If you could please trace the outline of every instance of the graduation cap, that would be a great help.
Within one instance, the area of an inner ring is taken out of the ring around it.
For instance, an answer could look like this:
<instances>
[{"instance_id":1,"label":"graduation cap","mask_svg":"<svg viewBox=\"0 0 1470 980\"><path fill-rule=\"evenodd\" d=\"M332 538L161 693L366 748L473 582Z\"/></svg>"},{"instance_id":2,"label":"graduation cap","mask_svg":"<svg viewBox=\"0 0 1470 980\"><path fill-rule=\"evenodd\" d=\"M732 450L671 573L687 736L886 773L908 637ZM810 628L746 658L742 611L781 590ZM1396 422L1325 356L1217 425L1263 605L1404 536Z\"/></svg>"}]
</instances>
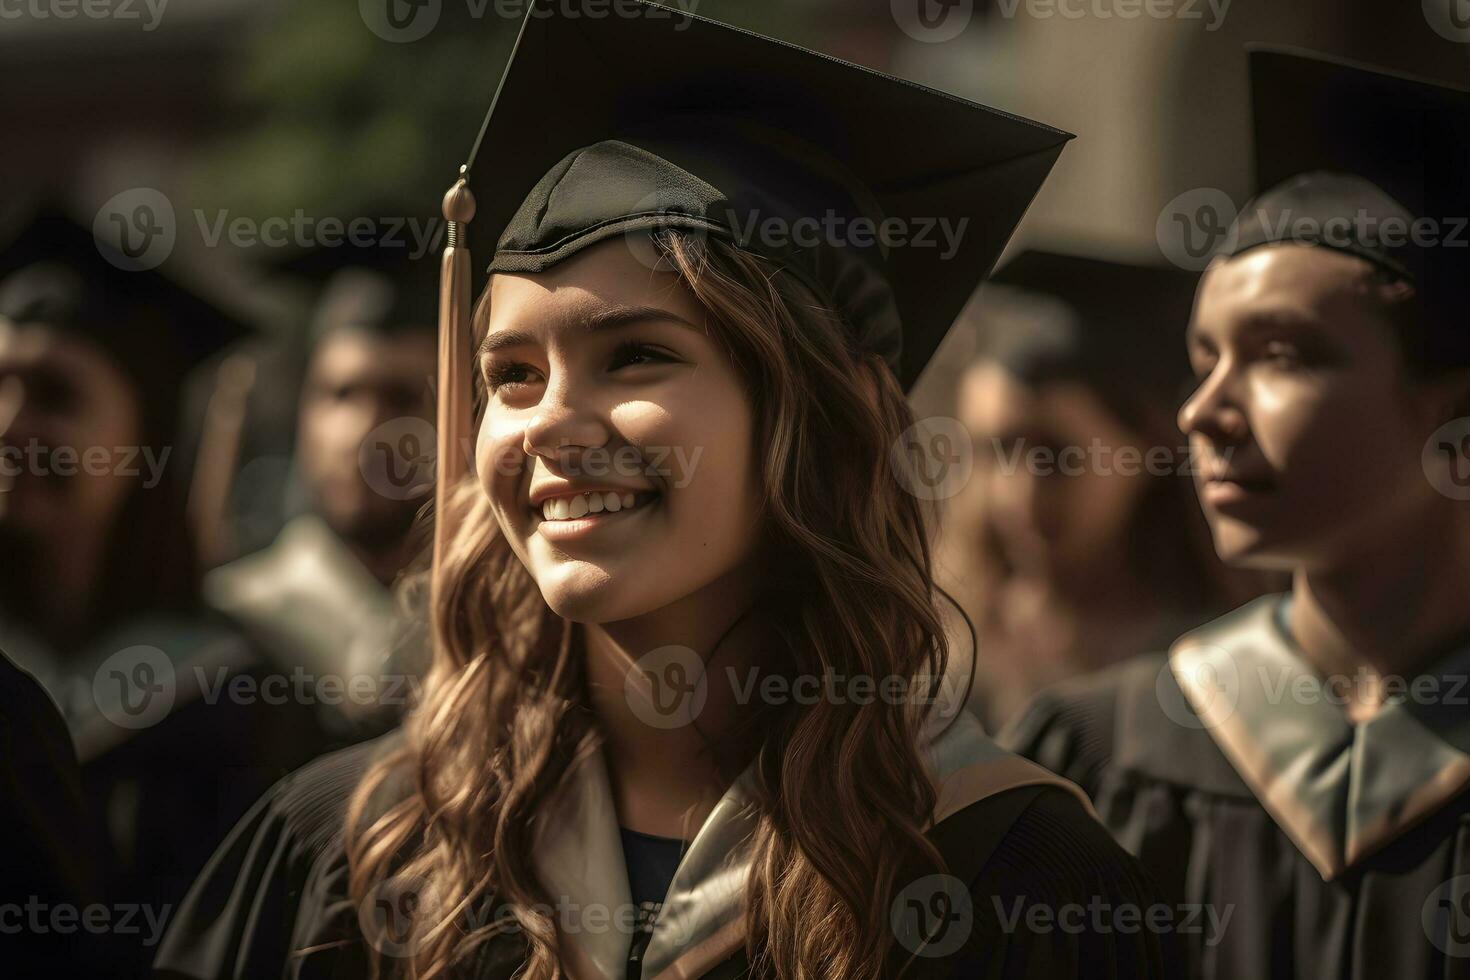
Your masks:
<instances>
[{"instance_id":1,"label":"graduation cap","mask_svg":"<svg viewBox=\"0 0 1470 980\"><path fill-rule=\"evenodd\" d=\"M1080 380L1101 391L1112 406L1133 406L1130 416L1162 406L1173 408L1181 384L1190 374L1183 337L1192 311L1198 275L1173 268L1138 265L1092 257L1041 251L1026 251L1000 268L982 290L981 316L985 316L984 298L999 287L1049 299L1044 312L1011 318L1012 322L982 324L982 352L1017 378L1034 385L1059 380Z\"/></svg>"},{"instance_id":2,"label":"graduation cap","mask_svg":"<svg viewBox=\"0 0 1470 980\"><path fill-rule=\"evenodd\" d=\"M319 338L337 328L348 327L386 335L435 330L438 321L439 271L438 254L432 249L420 255L420 246L406 239L393 243L345 243L335 246L321 246L295 253L271 265L274 273L309 280L318 289L310 331Z\"/></svg>"},{"instance_id":3,"label":"graduation cap","mask_svg":"<svg viewBox=\"0 0 1470 980\"><path fill-rule=\"evenodd\" d=\"M469 266L465 246L491 271L537 271L611 236L668 227L729 239L771 259L841 313L856 342L884 355L905 387L912 384L980 280L988 273L1070 135L1026 120L769 38L639 0L587 12L581 2L536 1L532 4L460 182L444 198L450 223L441 325L440 439L459 439L468 427ZM899 219L907 245L868 242L870 230L885 219ZM754 217L756 227L773 218L789 235L748 234ZM941 221L961 231L952 249L936 240ZM825 222L815 244L805 232L812 221ZM440 488L460 474L445 470Z\"/></svg>"},{"instance_id":4,"label":"graduation cap","mask_svg":"<svg viewBox=\"0 0 1470 980\"><path fill-rule=\"evenodd\" d=\"M1256 149L1256 181L1263 193L1241 214L1225 252L1232 256L1265 244L1292 241L1336 249L1363 258L1389 275L1415 284L1431 327L1446 337L1468 333L1463 320L1470 289L1470 143L1470 92L1293 50L1258 48L1250 52Z\"/></svg>"},{"instance_id":5,"label":"graduation cap","mask_svg":"<svg viewBox=\"0 0 1470 980\"><path fill-rule=\"evenodd\" d=\"M172 431L179 393L189 371L250 330L227 312L156 269L127 271L125 260L57 207L46 205L16 222L0 247L0 317L19 324L36 324L82 337L103 350L135 382L150 421Z\"/></svg>"}]
</instances>

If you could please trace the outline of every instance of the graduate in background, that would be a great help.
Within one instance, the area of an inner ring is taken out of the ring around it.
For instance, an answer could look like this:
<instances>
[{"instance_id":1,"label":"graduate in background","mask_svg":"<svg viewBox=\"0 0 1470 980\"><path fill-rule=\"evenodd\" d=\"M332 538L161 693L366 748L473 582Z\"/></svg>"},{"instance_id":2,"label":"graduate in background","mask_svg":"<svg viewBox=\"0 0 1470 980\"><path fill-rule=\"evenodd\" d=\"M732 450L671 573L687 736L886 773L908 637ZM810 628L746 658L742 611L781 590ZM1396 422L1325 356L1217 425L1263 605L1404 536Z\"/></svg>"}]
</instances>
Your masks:
<instances>
[{"instance_id":1,"label":"graduate in background","mask_svg":"<svg viewBox=\"0 0 1470 980\"><path fill-rule=\"evenodd\" d=\"M157 923L179 898L213 846L263 788L321 747L299 706L230 695L230 680L260 670L261 661L234 624L204 606L185 506L190 474L180 443L180 402L188 371L242 335L244 327L156 270L126 271L102 253L110 247L56 209L32 213L0 250L0 577L0 647L40 681L61 708L81 761L85 799L107 849L97 860L108 902L138 904ZM113 975L130 976L146 965L157 937L145 926L115 949Z\"/></svg>"},{"instance_id":2,"label":"graduate in background","mask_svg":"<svg viewBox=\"0 0 1470 980\"><path fill-rule=\"evenodd\" d=\"M1463 232L1470 209L1470 94L1284 52L1256 51L1253 56L1260 195L1241 215L1224 250L1203 277L1187 344L1199 383L1178 418L1201 457L1199 492L1220 555L1234 565L1291 571L1291 591L1263 597L1176 641L1167 662L1147 658L1044 695L1008 737L1020 750L1087 787L1105 821L1171 895L1202 910L1191 944L1191 977L1326 980L1470 977L1470 715L1465 702L1470 665L1470 512L1464 500L1464 419L1470 412L1470 254Z\"/></svg>"},{"instance_id":3,"label":"graduate in background","mask_svg":"<svg viewBox=\"0 0 1470 980\"><path fill-rule=\"evenodd\" d=\"M346 695L322 706L323 722L337 738L352 740L382 733L397 723L426 658L422 620L408 609L417 592L395 598L391 587L428 543L411 533L414 519L432 489L433 411L439 262L436 252L414 260L407 246L341 247L316 249L281 264L280 270L323 282L311 324L311 347L300 397L294 462L306 503L304 511L291 518L270 547L212 571L204 580L207 599L249 627L280 669L342 680Z\"/></svg>"},{"instance_id":4,"label":"graduate in background","mask_svg":"<svg viewBox=\"0 0 1470 980\"><path fill-rule=\"evenodd\" d=\"M496 980L783 977L1166 977L1168 936L1100 927L1040 928L1005 916L1020 907L1148 906L1151 888L1064 781L997 749L946 690L947 648L930 568L926 514L893 450L913 421L904 395L1013 230L1068 138L1063 133L785 44L651 6L590 18L591 5L539 3L531 10L462 183L445 198L451 229L439 379L441 436L434 664L403 733L323 759L283 782L230 837L179 913L156 965L168 977L430 975ZM953 257L929 243L882 249L873 236L882 216L967 219ZM826 697L741 694L749 679L843 684ZM499 242L474 257L491 271L472 324L466 242ZM460 437L476 441L475 479L451 468ZM486 397L476 440L471 429L471 370ZM887 681L883 698L845 687Z\"/></svg>"},{"instance_id":5,"label":"graduate in background","mask_svg":"<svg viewBox=\"0 0 1470 980\"><path fill-rule=\"evenodd\" d=\"M1198 277L1189 273L1066 254L1030 251L1005 264L980 291L968 314L976 342L972 362L958 380L955 413L974 439L976 473L946 509L939 553L940 577L976 622L980 654L974 706L994 731L1048 683L1095 670L1143 652L1165 649L1174 638L1260 592L1225 568L1213 551L1189 475L1188 454L1174 421L1190 369L1182 343Z\"/></svg>"}]
</instances>

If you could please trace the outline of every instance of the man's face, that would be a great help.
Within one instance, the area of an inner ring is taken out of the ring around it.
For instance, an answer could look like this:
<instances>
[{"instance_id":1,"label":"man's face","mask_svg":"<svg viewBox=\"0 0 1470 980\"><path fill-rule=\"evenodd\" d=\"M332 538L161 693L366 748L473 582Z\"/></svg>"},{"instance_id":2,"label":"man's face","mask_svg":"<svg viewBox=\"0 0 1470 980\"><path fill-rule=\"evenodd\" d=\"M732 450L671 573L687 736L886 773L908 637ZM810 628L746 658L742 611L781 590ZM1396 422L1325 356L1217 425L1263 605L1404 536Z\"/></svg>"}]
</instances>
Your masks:
<instances>
[{"instance_id":1,"label":"man's face","mask_svg":"<svg viewBox=\"0 0 1470 980\"><path fill-rule=\"evenodd\" d=\"M303 391L298 426L298 463L317 511L336 532L349 540L385 543L399 539L424 501L421 493L405 499L370 485L364 474L371 471L372 460L363 458L385 447L369 445L369 436L386 424L401 419L407 432L412 420L433 421L432 382L436 367L436 341L431 333L420 331L388 335L343 327L327 335L318 346L310 362ZM390 456L398 449L388 446Z\"/></svg>"},{"instance_id":2,"label":"man's face","mask_svg":"<svg viewBox=\"0 0 1470 980\"><path fill-rule=\"evenodd\" d=\"M1222 559L1241 564L1274 568L1334 566L1354 555L1393 545L1394 530L1407 514L1435 499L1419 460L1426 439L1438 424L1427 386L1414 385L1407 376L1400 347L1374 293L1383 289L1365 261L1323 248L1291 244L1256 249L1212 267L1203 279L1188 337L1190 357L1200 385L1180 411L1179 422L1195 453L1200 499Z\"/></svg>"}]
</instances>

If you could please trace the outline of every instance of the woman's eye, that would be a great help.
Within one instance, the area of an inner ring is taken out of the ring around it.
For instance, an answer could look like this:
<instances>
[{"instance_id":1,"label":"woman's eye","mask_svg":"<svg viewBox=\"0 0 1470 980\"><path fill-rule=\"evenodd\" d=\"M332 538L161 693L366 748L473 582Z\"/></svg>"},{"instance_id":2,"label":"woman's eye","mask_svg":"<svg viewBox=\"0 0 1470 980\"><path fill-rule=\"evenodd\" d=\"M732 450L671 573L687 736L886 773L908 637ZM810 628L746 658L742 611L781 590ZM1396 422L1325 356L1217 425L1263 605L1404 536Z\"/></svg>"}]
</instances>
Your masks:
<instances>
[{"instance_id":1,"label":"woman's eye","mask_svg":"<svg viewBox=\"0 0 1470 980\"><path fill-rule=\"evenodd\" d=\"M628 342L619 345L614 351L611 361L610 370L617 370L624 367L656 363L666 363L675 360L667 352L654 346L638 342Z\"/></svg>"},{"instance_id":2,"label":"woman's eye","mask_svg":"<svg viewBox=\"0 0 1470 980\"><path fill-rule=\"evenodd\" d=\"M507 387L513 387L527 383L532 379L532 371L528 365L520 363L488 364L485 369L485 379L487 387L492 393Z\"/></svg>"}]
</instances>

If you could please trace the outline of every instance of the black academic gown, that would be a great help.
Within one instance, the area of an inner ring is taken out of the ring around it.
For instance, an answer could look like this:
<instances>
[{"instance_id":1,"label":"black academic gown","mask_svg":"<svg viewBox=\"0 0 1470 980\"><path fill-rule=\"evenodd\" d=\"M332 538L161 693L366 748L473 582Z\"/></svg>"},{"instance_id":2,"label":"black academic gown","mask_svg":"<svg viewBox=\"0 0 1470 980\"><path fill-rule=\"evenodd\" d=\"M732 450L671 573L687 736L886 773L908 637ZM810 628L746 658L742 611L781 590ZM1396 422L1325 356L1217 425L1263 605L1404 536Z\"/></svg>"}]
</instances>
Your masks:
<instances>
[{"instance_id":1,"label":"black academic gown","mask_svg":"<svg viewBox=\"0 0 1470 980\"><path fill-rule=\"evenodd\" d=\"M1001 738L1001 742L1083 786L1119 842L1137 857L1193 926L1180 925L1192 978L1214 980L1467 980L1470 976L1470 771L1470 714L1464 655L1450 656L1435 672L1442 695L1435 704L1389 706L1374 722L1354 728L1298 655L1283 627L1282 597L1270 596L1244 607L1177 643L1171 655L1147 656L1045 693Z\"/></svg>"},{"instance_id":2,"label":"black academic gown","mask_svg":"<svg viewBox=\"0 0 1470 980\"><path fill-rule=\"evenodd\" d=\"M76 931L81 910L101 897L94 860L97 847L88 845L90 823L84 810L79 769L71 741L60 714L40 684L0 653L0 908L0 973L8 977L88 976L100 963L101 937ZM53 911L77 910L69 920L54 918Z\"/></svg>"},{"instance_id":3,"label":"black academic gown","mask_svg":"<svg viewBox=\"0 0 1470 980\"><path fill-rule=\"evenodd\" d=\"M2 625L8 636L25 644L17 654L59 704L80 763L80 788L90 826L76 836L76 848L86 850L98 869L102 899L113 909L128 909L126 921L107 934L109 977L143 976L177 904L219 843L262 793L287 773L322 751L325 743L310 707L264 683L272 672L230 620L217 613L134 616L73 655L61 658L37 643L13 623Z\"/></svg>"},{"instance_id":4,"label":"black academic gown","mask_svg":"<svg viewBox=\"0 0 1470 980\"><path fill-rule=\"evenodd\" d=\"M1149 881L1087 812L1085 802L1058 782L1023 774L993 785L1008 785L942 819L929 835L945 858L954 882L963 881L972 906L943 956L919 957L905 976L929 978L1151 978L1175 975L1172 937L1129 927L1052 927L1030 910L1032 906L1082 915L1088 904L1145 909L1157 903ZM255 807L222 847L181 908L154 965L162 978L358 978L367 975L365 916L347 897L348 870L341 836L347 800L369 762L399 736L393 735L320 759L281 783ZM690 938L680 949L650 950L641 972L642 980L673 976L725 980L750 976L741 934L727 934L738 927L738 895L709 877L698 883L713 904L728 903L726 919L680 900L696 892L683 877L702 862L717 867L726 847L748 830L726 797L690 846L664 904L658 928L674 908ZM603 829L583 819L603 805L574 795L568 822L541 839L538 849L567 848L568 862L538 860L542 880L584 887L605 868L621 867L620 844L601 844ZM573 976L630 980L641 977L625 963L630 937L604 934L575 938L562 962ZM476 962L455 975L485 980L509 980L523 964L524 943L513 931L485 943Z\"/></svg>"}]
</instances>

